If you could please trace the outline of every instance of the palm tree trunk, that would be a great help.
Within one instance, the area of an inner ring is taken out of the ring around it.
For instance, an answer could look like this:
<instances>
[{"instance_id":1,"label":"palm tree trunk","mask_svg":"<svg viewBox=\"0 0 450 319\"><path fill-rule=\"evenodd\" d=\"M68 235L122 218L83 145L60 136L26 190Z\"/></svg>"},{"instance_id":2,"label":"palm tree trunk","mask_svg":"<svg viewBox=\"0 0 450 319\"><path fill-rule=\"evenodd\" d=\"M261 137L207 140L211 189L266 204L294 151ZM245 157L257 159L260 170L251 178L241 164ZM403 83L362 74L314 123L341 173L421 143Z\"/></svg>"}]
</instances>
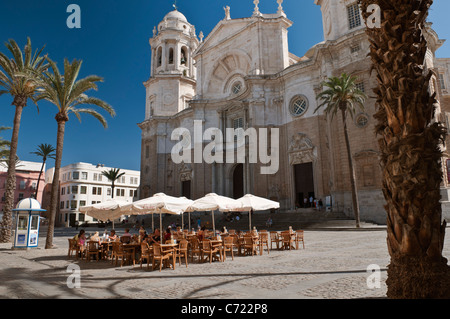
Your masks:
<instances>
[{"instance_id":1,"label":"palm tree trunk","mask_svg":"<svg viewBox=\"0 0 450 319\"><path fill-rule=\"evenodd\" d=\"M26 105L26 99L24 102L18 103L17 102L16 106L12 136L10 146L9 162L7 176L5 196L5 204L3 210L3 217L1 225L0 240L1 243L5 243L10 242L12 230L12 210L14 205L14 201L16 185L16 166L15 166L17 154L17 150L20 126L21 118L23 109Z\"/></svg>"},{"instance_id":2,"label":"palm tree trunk","mask_svg":"<svg viewBox=\"0 0 450 319\"><path fill-rule=\"evenodd\" d=\"M441 144L445 137L445 130L441 123L435 122L435 96L430 94L430 86L431 72L424 74L424 61L428 46L424 34L426 19L432 0L413 1L407 0L396 0L395 5L383 0L361 0L363 18L368 19L367 6L374 4L379 6L383 21L380 28L365 29L371 45L369 54L379 83L374 91L377 97L377 112L374 117L377 121L376 132L379 136L379 144L381 156L383 191L386 202L385 208L387 213L387 245L391 260L388 267L387 294L388 298L450 298L450 268L447 264L447 259L442 256L446 223L442 221L442 211L440 189L442 178L441 161L442 157Z\"/></svg>"},{"instance_id":3,"label":"palm tree trunk","mask_svg":"<svg viewBox=\"0 0 450 319\"><path fill-rule=\"evenodd\" d=\"M65 125L67 121L67 117L59 120L58 114L56 118L58 124L57 139L54 174L53 179L51 193L50 214L45 249L49 249L53 247L53 239L55 222L58 204L59 193L59 189L60 171L62 159L64 140L65 129Z\"/></svg>"},{"instance_id":4,"label":"palm tree trunk","mask_svg":"<svg viewBox=\"0 0 450 319\"><path fill-rule=\"evenodd\" d=\"M347 154L350 173L350 177L352 197L352 203L356 224L356 228L360 228L360 213L356 183L355 171L352 157L350 145L346 120L346 114L345 109L341 108L341 112L343 119L344 133L346 145Z\"/></svg>"},{"instance_id":5,"label":"palm tree trunk","mask_svg":"<svg viewBox=\"0 0 450 319\"><path fill-rule=\"evenodd\" d=\"M41 167L37 183L37 187L35 195L35 199L37 199L39 190L39 186L41 177L45 163L46 162L45 159L44 159Z\"/></svg>"}]
</instances>

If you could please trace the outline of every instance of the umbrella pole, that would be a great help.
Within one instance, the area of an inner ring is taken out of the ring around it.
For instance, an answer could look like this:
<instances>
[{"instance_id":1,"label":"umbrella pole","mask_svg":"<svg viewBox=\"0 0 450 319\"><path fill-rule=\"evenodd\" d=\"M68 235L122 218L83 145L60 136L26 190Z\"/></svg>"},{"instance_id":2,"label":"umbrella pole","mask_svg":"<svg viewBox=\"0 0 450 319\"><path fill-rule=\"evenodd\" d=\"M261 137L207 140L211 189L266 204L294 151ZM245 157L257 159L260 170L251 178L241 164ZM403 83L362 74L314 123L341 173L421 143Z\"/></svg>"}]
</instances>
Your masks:
<instances>
[{"instance_id":1,"label":"umbrella pole","mask_svg":"<svg viewBox=\"0 0 450 319\"><path fill-rule=\"evenodd\" d=\"M252 229L251 216L252 210L250 210L249 213L249 230L251 233Z\"/></svg>"},{"instance_id":2,"label":"umbrella pole","mask_svg":"<svg viewBox=\"0 0 450 319\"><path fill-rule=\"evenodd\" d=\"M154 214L152 214L152 229L153 233L155 229L154 226Z\"/></svg>"},{"instance_id":3,"label":"umbrella pole","mask_svg":"<svg viewBox=\"0 0 450 319\"><path fill-rule=\"evenodd\" d=\"M181 227L183 231L184 229L184 211L182 214L182 227Z\"/></svg>"},{"instance_id":4,"label":"umbrella pole","mask_svg":"<svg viewBox=\"0 0 450 319\"><path fill-rule=\"evenodd\" d=\"M212 218L213 230L213 234L214 232L213 236L216 236L215 229L215 222L214 213L214 209L212 212Z\"/></svg>"},{"instance_id":5,"label":"umbrella pole","mask_svg":"<svg viewBox=\"0 0 450 319\"><path fill-rule=\"evenodd\" d=\"M162 214L160 211L160 237L161 245L163 244L162 237L163 237L162 234Z\"/></svg>"},{"instance_id":6,"label":"umbrella pole","mask_svg":"<svg viewBox=\"0 0 450 319\"><path fill-rule=\"evenodd\" d=\"M190 219L191 221L190 216L190 212L188 212L188 216L189 220L188 223L189 227L188 231L190 231L191 227Z\"/></svg>"}]
</instances>

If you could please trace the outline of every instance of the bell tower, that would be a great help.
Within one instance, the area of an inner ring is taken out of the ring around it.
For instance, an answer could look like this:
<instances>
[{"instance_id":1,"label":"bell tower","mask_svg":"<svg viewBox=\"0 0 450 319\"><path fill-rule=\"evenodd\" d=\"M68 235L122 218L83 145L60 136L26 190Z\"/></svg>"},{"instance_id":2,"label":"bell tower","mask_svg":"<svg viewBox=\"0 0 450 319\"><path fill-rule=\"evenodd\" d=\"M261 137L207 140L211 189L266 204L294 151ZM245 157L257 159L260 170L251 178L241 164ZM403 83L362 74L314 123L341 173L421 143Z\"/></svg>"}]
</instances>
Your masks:
<instances>
[{"instance_id":1,"label":"bell tower","mask_svg":"<svg viewBox=\"0 0 450 319\"><path fill-rule=\"evenodd\" d=\"M155 26L153 30L153 36L150 40L151 52L151 64L150 79L144 83L147 92L146 115L146 121L154 116L170 116L179 112L188 107L188 101L195 96L196 78L196 69L193 62L193 53L200 43L195 33L195 27L189 23L184 15L176 9L167 14L157 27Z\"/></svg>"},{"instance_id":2,"label":"bell tower","mask_svg":"<svg viewBox=\"0 0 450 319\"><path fill-rule=\"evenodd\" d=\"M362 17L359 5L357 0L314 0L314 3L321 6L323 23L324 39L326 41L331 40L335 40L351 32L364 28L364 21Z\"/></svg>"}]
</instances>

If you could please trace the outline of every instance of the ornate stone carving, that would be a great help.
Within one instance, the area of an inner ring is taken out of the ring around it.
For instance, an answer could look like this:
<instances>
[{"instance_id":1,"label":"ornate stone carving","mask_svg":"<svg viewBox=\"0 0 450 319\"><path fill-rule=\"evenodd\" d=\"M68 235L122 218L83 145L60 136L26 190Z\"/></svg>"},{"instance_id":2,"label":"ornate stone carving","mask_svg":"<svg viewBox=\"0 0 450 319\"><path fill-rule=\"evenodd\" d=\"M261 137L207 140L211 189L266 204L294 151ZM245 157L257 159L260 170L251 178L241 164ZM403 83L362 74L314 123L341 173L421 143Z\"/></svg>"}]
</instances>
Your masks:
<instances>
[{"instance_id":1,"label":"ornate stone carving","mask_svg":"<svg viewBox=\"0 0 450 319\"><path fill-rule=\"evenodd\" d=\"M190 164L187 164L183 162L180 164L179 171L180 177L180 181L187 181L192 180L192 169Z\"/></svg>"},{"instance_id":2,"label":"ornate stone carving","mask_svg":"<svg viewBox=\"0 0 450 319\"><path fill-rule=\"evenodd\" d=\"M317 158L317 151L312 142L307 136L307 135L302 133L298 133L291 138L289 149L289 159L290 165L302 164L303 163L315 162Z\"/></svg>"}]
</instances>

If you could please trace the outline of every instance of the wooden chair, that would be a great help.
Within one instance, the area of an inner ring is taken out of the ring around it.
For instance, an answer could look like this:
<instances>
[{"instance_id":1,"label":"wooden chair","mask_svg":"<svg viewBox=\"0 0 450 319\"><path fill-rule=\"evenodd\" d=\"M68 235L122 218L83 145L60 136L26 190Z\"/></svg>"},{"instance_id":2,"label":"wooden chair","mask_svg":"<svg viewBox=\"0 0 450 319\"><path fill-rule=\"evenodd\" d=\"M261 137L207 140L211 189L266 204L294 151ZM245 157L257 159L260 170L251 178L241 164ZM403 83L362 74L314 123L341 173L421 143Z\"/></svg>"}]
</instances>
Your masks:
<instances>
[{"instance_id":1,"label":"wooden chair","mask_svg":"<svg viewBox=\"0 0 450 319\"><path fill-rule=\"evenodd\" d=\"M179 243L179 247L175 248L175 258L179 257L179 263L181 267L181 257L183 257L185 258L186 268L188 267L188 260L187 262L188 256L188 248L189 242L185 239L181 239Z\"/></svg>"},{"instance_id":2,"label":"wooden chair","mask_svg":"<svg viewBox=\"0 0 450 319\"><path fill-rule=\"evenodd\" d=\"M121 267L123 266L124 262L124 261L128 261L132 256L131 255L131 251L124 249L123 243L119 242L113 242L113 256L112 261L113 263L115 259L115 264L117 267L118 260L120 257L121 261Z\"/></svg>"},{"instance_id":3,"label":"wooden chair","mask_svg":"<svg viewBox=\"0 0 450 319\"><path fill-rule=\"evenodd\" d=\"M226 254L227 252L231 252L232 260L234 260L234 237L230 236L228 236L223 239L223 255L224 261L226 258Z\"/></svg>"},{"instance_id":4,"label":"wooden chair","mask_svg":"<svg viewBox=\"0 0 450 319\"><path fill-rule=\"evenodd\" d=\"M87 242L86 255L86 261L90 261L90 257L91 255L95 256L97 261L99 261L100 260L99 255L101 253L101 249L99 246L99 242L97 241L89 241Z\"/></svg>"},{"instance_id":5,"label":"wooden chair","mask_svg":"<svg viewBox=\"0 0 450 319\"><path fill-rule=\"evenodd\" d=\"M282 241L280 237L279 236L278 232L272 231L270 233L270 246L271 250L273 248L273 244L276 244L276 247L279 251L280 247L280 244Z\"/></svg>"},{"instance_id":6,"label":"wooden chair","mask_svg":"<svg viewBox=\"0 0 450 319\"><path fill-rule=\"evenodd\" d=\"M257 252L257 246L256 242L253 238L252 236L248 235L243 237L244 241L244 246L243 244L244 252L248 254L250 252L253 257L256 252Z\"/></svg>"},{"instance_id":7,"label":"wooden chair","mask_svg":"<svg viewBox=\"0 0 450 319\"><path fill-rule=\"evenodd\" d=\"M304 231L302 230L297 230L296 233L295 241L296 247L297 250L299 246L299 242L302 242L303 246L303 249L305 249L304 236Z\"/></svg>"},{"instance_id":8,"label":"wooden chair","mask_svg":"<svg viewBox=\"0 0 450 319\"><path fill-rule=\"evenodd\" d=\"M235 235L236 234L236 230L232 229L230 230L229 231L229 235Z\"/></svg>"},{"instance_id":9,"label":"wooden chair","mask_svg":"<svg viewBox=\"0 0 450 319\"><path fill-rule=\"evenodd\" d=\"M68 239L69 244L68 253L68 258L70 258L72 257L72 253L75 252L75 258L78 259L78 255L81 251L76 239Z\"/></svg>"},{"instance_id":10,"label":"wooden chair","mask_svg":"<svg viewBox=\"0 0 450 319\"><path fill-rule=\"evenodd\" d=\"M290 234L288 230L287 232L281 232L282 245L283 249L287 249L291 250L291 249L293 245L293 239L291 233Z\"/></svg>"},{"instance_id":11,"label":"wooden chair","mask_svg":"<svg viewBox=\"0 0 450 319\"><path fill-rule=\"evenodd\" d=\"M171 256L170 254L165 254L163 253L160 245L158 244L153 244L153 250L152 265L152 269L153 271L156 267L156 261L160 262L159 263L160 268L160 272L161 272L163 264L166 260L167 262Z\"/></svg>"},{"instance_id":12,"label":"wooden chair","mask_svg":"<svg viewBox=\"0 0 450 319\"><path fill-rule=\"evenodd\" d=\"M212 247L211 242L210 240L203 240L202 243L202 261L205 255L206 255L210 262L211 264L214 257L217 258L217 255L215 254L219 253L219 248L215 247ZM207 259L203 260L206 261L206 260Z\"/></svg>"},{"instance_id":13,"label":"wooden chair","mask_svg":"<svg viewBox=\"0 0 450 319\"><path fill-rule=\"evenodd\" d=\"M147 261L147 269L149 269L150 260L152 259L153 252L152 247L150 247L148 243L144 242L145 243L141 243L141 249L140 264L140 268L142 268L142 263L145 258Z\"/></svg>"},{"instance_id":14,"label":"wooden chair","mask_svg":"<svg viewBox=\"0 0 450 319\"><path fill-rule=\"evenodd\" d=\"M202 248L201 250L199 239L196 237L198 236L193 236L190 241L190 248L191 262L193 262L194 255L199 257L199 260L203 259L202 258Z\"/></svg>"},{"instance_id":15,"label":"wooden chair","mask_svg":"<svg viewBox=\"0 0 450 319\"><path fill-rule=\"evenodd\" d=\"M265 232L262 232L261 231L259 241L260 239L260 244L261 254L262 254L264 246L264 244L267 248L268 255L270 253L269 240L269 233Z\"/></svg>"}]
</instances>

